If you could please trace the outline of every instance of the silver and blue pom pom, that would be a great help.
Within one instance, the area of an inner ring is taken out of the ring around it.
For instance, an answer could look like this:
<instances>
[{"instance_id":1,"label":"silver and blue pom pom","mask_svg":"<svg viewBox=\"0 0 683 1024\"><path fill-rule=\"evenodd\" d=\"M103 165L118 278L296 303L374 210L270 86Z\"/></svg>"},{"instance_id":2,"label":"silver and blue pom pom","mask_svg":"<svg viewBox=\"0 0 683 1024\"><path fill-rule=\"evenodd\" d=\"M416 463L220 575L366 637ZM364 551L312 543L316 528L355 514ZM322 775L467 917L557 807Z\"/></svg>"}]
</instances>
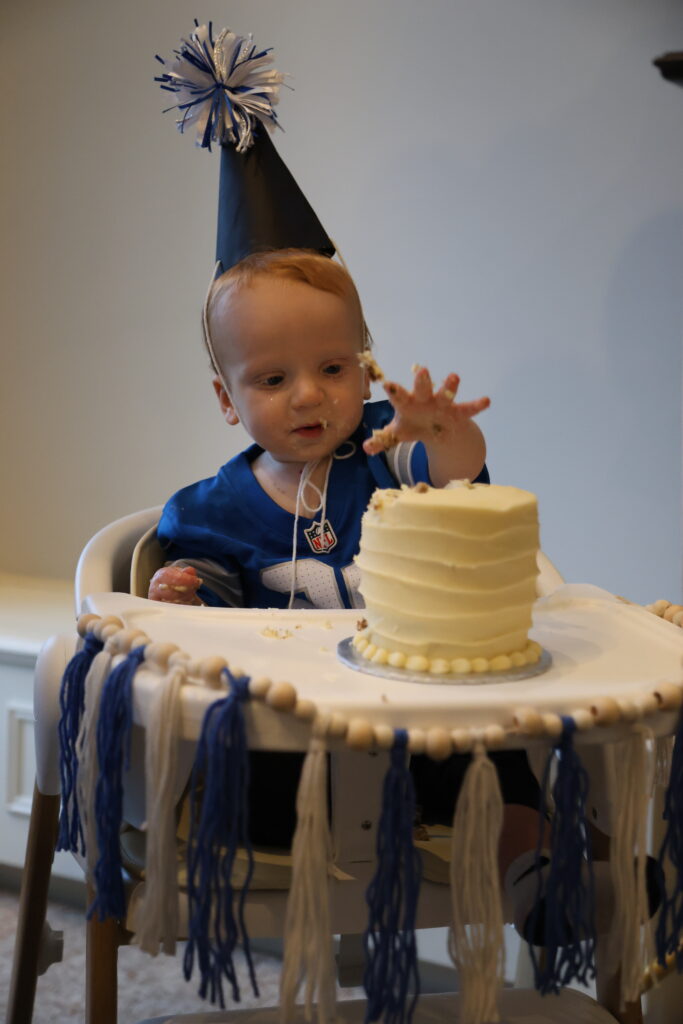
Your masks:
<instances>
[{"instance_id":1,"label":"silver and blue pom pom","mask_svg":"<svg viewBox=\"0 0 683 1024\"><path fill-rule=\"evenodd\" d=\"M272 63L271 49L258 50L251 36L239 36L227 28L222 30L214 41L212 24L199 26L195 19L196 27L188 39L183 39L170 69L154 79L165 89L178 95L178 102L166 109L178 111L177 126L181 133L191 126L197 126L196 145L211 150L211 144L233 144L238 152L245 152L254 143L254 133L261 123L271 133L279 123L274 108L279 99L279 89L285 78L284 74L268 66ZM156 55L164 67L172 63Z\"/></svg>"}]
</instances>

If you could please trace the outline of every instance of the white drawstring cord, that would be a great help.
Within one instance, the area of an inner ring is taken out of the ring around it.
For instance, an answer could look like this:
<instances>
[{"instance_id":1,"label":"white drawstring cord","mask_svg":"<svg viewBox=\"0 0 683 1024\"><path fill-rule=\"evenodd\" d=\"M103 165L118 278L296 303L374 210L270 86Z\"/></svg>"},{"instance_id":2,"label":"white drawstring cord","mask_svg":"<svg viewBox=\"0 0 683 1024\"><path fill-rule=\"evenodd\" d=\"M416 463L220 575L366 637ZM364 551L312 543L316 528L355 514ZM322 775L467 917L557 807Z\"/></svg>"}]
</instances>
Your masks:
<instances>
[{"instance_id":1,"label":"white drawstring cord","mask_svg":"<svg viewBox=\"0 0 683 1024\"><path fill-rule=\"evenodd\" d=\"M290 590L288 609L292 609L296 587L296 568L298 541L298 525L301 507L313 515L321 510L321 542L324 547L325 539L325 523L328 482L333 458L329 459L322 490L309 479L322 460L317 460L307 463L302 471L297 492L293 530ZM317 493L319 503L315 506L309 506L305 499L305 491L307 486Z\"/></svg>"}]
</instances>

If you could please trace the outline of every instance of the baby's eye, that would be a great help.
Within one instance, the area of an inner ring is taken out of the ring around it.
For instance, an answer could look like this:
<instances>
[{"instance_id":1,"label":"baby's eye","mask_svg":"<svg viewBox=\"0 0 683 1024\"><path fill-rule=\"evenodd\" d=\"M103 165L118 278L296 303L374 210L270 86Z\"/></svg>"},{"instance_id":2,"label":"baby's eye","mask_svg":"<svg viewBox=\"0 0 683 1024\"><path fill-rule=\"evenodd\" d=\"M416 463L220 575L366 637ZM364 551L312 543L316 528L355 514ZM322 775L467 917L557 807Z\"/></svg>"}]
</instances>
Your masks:
<instances>
[{"instance_id":1,"label":"baby's eye","mask_svg":"<svg viewBox=\"0 0 683 1024\"><path fill-rule=\"evenodd\" d=\"M337 375L341 373L343 368L341 364L337 363L329 364L323 368L323 373L330 376Z\"/></svg>"},{"instance_id":2,"label":"baby's eye","mask_svg":"<svg viewBox=\"0 0 683 1024\"><path fill-rule=\"evenodd\" d=\"M281 384L284 378L283 374L272 374L267 377L262 379L260 383L266 387L272 388L276 387Z\"/></svg>"}]
</instances>

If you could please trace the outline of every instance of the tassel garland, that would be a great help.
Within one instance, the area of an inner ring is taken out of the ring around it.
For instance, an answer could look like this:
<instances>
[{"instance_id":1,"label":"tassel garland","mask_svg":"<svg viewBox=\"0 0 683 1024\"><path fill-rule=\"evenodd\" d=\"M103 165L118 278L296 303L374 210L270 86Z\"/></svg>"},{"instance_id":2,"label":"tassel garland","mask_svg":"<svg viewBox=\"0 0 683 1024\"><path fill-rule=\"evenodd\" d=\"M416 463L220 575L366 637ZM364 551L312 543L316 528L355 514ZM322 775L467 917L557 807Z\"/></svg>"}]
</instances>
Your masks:
<instances>
[{"instance_id":1,"label":"tassel garland","mask_svg":"<svg viewBox=\"0 0 683 1024\"><path fill-rule=\"evenodd\" d=\"M76 853L84 851L84 841L77 800L77 785L78 763L76 747L84 706L85 680L95 657L103 649L104 643L91 632L87 632L81 648L70 660L65 670L60 689L59 701L61 714L58 729L60 748L60 776L62 803L56 849Z\"/></svg>"},{"instance_id":2,"label":"tassel garland","mask_svg":"<svg viewBox=\"0 0 683 1024\"><path fill-rule=\"evenodd\" d=\"M233 959L236 947L241 942L247 963L253 992L259 995L244 918L244 903L253 872L253 853L248 833L248 752L242 702L249 697L249 677L234 678L227 668L224 673L231 687L228 696L213 703L205 713L192 773L190 803L190 829L187 853L189 920L189 937L184 956L184 974L187 981L192 975L196 953L200 975L199 995L224 1008L223 977L230 984L234 1001L240 1002L240 991ZM241 846L246 849L248 868L243 885L238 895L235 914L232 875L237 849Z\"/></svg>"},{"instance_id":3,"label":"tassel garland","mask_svg":"<svg viewBox=\"0 0 683 1024\"><path fill-rule=\"evenodd\" d=\"M297 823L292 849L292 883L287 904L285 931L286 938L280 988L281 1021L286 1024L294 1019L296 998L304 978L306 982L304 1002L305 1020L312 1021L312 1005L316 999L318 1024L327 1024L334 1019L336 1007L336 976L330 920L329 895L329 872L332 861L332 845L328 816L328 763L325 740L314 726L314 733L302 768L296 803Z\"/></svg>"},{"instance_id":4,"label":"tassel garland","mask_svg":"<svg viewBox=\"0 0 683 1024\"><path fill-rule=\"evenodd\" d=\"M673 748L670 777L664 804L664 820L668 823L659 854L660 879L664 877L664 868L669 860L675 875L669 882L661 907L656 928L656 947L659 964L664 965L668 955L675 955L678 972L683 971L683 892L683 713L680 718Z\"/></svg>"},{"instance_id":5,"label":"tassel garland","mask_svg":"<svg viewBox=\"0 0 683 1024\"><path fill-rule=\"evenodd\" d=\"M97 726L102 690L111 668L112 656L105 645L105 649L96 655L86 679L84 709L76 745L76 752L79 768L77 776L77 795L85 848L86 874L89 881L94 880L94 871L97 860L97 844L95 810L95 798L98 775L97 742Z\"/></svg>"},{"instance_id":6,"label":"tassel garland","mask_svg":"<svg viewBox=\"0 0 683 1024\"><path fill-rule=\"evenodd\" d=\"M175 785L176 752L181 722L180 694L182 685L186 682L187 672L184 666L177 665L170 668L167 676L158 683L149 706L146 733L145 759L146 799L146 883L139 919L140 923L135 940L142 949L154 956L158 955L160 942L165 954L175 956L178 927L178 866L176 840Z\"/></svg>"},{"instance_id":7,"label":"tassel garland","mask_svg":"<svg viewBox=\"0 0 683 1024\"><path fill-rule=\"evenodd\" d=\"M503 817L503 802L496 769L486 754L483 744L478 744L464 778L454 814L451 851L450 880L453 920L449 938L449 952L457 969L462 1000L461 1017L468 1024L486 1024L499 1021L498 1002L504 979L504 931L498 863L498 846Z\"/></svg>"},{"instance_id":8,"label":"tassel garland","mask_svg":"<svg viewBox=\"0 0 683 1024\"><path fill-rule=\"evenodd\" d=\"M123 806L123 772L128 769L130 760L130 738L132 723L132 693L134 676L144 658L144 644L133 649L120 664L115 667L106 680L100 702L100 711L97 723L97 756L100 769L95 796L95 815L98 856L94 872L96 896L88 912L88 918L96 914L99 920L110 918L123 918L125 911L125 899L119 838Z\"/></svg>"},{"instance_id":9,"label":"tassel garland","mask_svg":"<svg viewBox=\"0 0 683 1024\"><path fill-rule=\"evenodd\" d=\"M536 988L543 994L555 993L574 980L585 985L595 977L595 945L596 941L594 877L586 817L586 802L589 785L588 776L574 747L573 738L576 724L571 716L562 716L562 735L548 757L541 787L541 805L539 809L539 837L536 860L538 887L536 904L530 916L531 933L536 933L541 922L539 918L544 906L545 919L544 964L540 964L534 946L529 947L534 968ZM556 753L558 758L557 774L553 789L555 809L551 824L551 862L545 873L545 892L542 891L541 852L547 815L547 795L551 769Z\"/></svg>"},{"instance_id":10,"label":"tassel garland","mask_svg":"<svg viewBox=\"0 0 683 1024\"><path fill-rule=\"evenodd\" d=\"M415 921L421 874L421 860L412 840L415 816L415 795L407 757L407 730L396 730L389 768L384 782L382 808L377 837L377 868L366 894L369 911L368 926L364 936L366 963L364 982L367 998L366 1023L384 1018L385 1024L410 1024L420 990L415 933Z\"/></svg>"}]
</instances>

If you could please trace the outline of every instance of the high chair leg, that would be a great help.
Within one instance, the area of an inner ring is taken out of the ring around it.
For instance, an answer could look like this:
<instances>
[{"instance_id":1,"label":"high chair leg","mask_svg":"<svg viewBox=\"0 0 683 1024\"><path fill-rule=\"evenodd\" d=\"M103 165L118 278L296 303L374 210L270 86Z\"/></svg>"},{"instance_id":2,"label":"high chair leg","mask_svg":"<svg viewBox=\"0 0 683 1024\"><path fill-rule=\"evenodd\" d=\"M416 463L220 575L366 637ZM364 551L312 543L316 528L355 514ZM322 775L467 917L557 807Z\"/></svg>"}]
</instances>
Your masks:
<instances>
[{"instance_id":1,"label":"high chair leg","mask_svg":"<svg viewBox=\"0 0 683 1024\"><path fill-rule=\"evenodd\" d=\"M117 965L118 949L121 939L121 929L118 921L111 919L100 921L94 916L87 921L86 930L86 1024L117 1024ZM93 902L94 891L88 884L88 906Z\"/></svg>"},{"instance_id":2,"label":"high chair leg","mask_svg":"<svg viewBox=\"0 0 683 1024\"><path fill-rule=\"evenodd\" d=\"M50 875L58 829L60 799L59 795L44 795L35 785L31 811L25 865L23 870L15 948L6 1024L31 1024L41 951L41 941L44 931Z\"/></svg>"}]
</instances>

